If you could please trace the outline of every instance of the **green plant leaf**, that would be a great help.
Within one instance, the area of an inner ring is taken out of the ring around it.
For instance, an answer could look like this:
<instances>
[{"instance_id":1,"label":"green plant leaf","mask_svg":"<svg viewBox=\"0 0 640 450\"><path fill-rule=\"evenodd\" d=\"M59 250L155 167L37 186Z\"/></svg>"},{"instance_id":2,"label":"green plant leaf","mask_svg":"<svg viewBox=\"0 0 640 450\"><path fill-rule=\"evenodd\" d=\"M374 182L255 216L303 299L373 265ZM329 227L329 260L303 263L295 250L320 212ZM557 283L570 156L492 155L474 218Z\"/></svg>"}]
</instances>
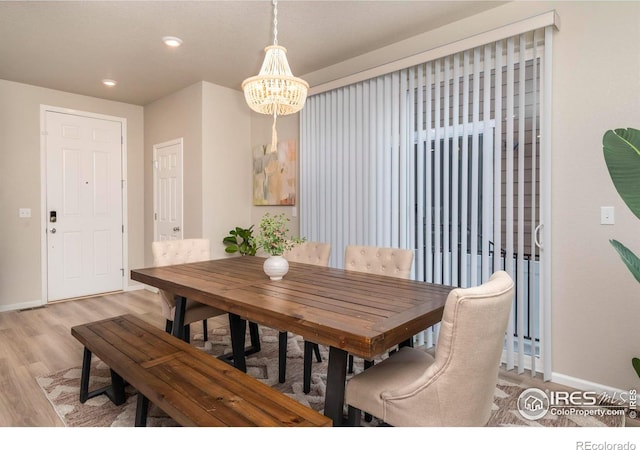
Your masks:
<instances>
[{"instance_id":1,"label":"green plant leaf","mask_svg":"<svg viewBox=\"0 0 640 450\"><path fill-rule=\"evenodd\" d=\"M629 208L636 217L640 218L640 130L631 128L623 129L608 130L603 137L603 151L606 164L611 178L618 193Z\"/></svg>"},{"instance_id":2,"label":"green plant leaf","mask_svg":"<svg viewBox=\"0 0 640 450\"><path fill-rule=\"evenodd\" d=\"M225 250L226 253L234 253L238 251L239 250L237 245L233 244L234 245L229 245Z\"/></svg>"},{"instance_id":3,"label":"green plant leaf","mask_svg":"<svg viewBox=\"0 0 640 450\"><path fill-rule=\"evenodd\" d=\"M633 358L632 360L632 364L638 376L639 378L640 376L640 359L638 358Z\"/></svg>"},{"instance_id":4,"label":"green plant leaf","mask_svg":"<svg viewBox=\"0 0 640 450\"><path fill-rule=\"evenodd\" d=\"M228 244L237 244L237 241L235 237L231 236L228 236L223 239L223 243Z\"/></svg>"},{"instance_id":5,"label":"green plant leaf","mask_svg":"<svg viewBox=\"0 0 640 450\"><path fill-rule=\"evenodd\" d=\"M631 272L637 281L640 282L640 259L630 250L618 241L612 239L610 242L619 254L621 258L625 264Z\"/></svg>"}]
</instances>

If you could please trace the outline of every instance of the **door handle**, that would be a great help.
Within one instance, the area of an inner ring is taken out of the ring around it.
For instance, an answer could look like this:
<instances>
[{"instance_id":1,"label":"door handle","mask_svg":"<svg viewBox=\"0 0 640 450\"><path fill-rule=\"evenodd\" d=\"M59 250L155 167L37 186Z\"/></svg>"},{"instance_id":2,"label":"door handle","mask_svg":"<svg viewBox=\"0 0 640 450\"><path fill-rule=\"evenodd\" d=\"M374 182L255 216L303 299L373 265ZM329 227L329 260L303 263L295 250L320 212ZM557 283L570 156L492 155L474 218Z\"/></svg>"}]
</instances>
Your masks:
<instances>
[{"instance_id":1,"label":"door handle","mask_svg":"<svg viewBox=\"0 0 640 450\"><path fill-rule=\"evenodd\" d=\"M55 229L57 228L52 228L50 232L53 234L55 234L57 230Z\"/></svg>"},{"instance_id":2,"label":"door handle","mask_svg":"<svg viewBox=\"0 0 640 450\"><path fill-rule=\"evenodd\" d=\"M536 247L540 248L541 249L543 248L541 243L539 240L539 233L542 228L543 228L543 224L541 223L535 228L534 233L534 239Z\"/></svg>"},{"instance_id":3,"label":"door handle","mask_svg":"<svg viewBox=\"0 0 640 450\"><path fill-rule=\"evenodd\" d=\"M180 227L178 226L176 227L175 228L174 226L173 231L176 232L180 231Z\"/></svg>"}]
</instances>

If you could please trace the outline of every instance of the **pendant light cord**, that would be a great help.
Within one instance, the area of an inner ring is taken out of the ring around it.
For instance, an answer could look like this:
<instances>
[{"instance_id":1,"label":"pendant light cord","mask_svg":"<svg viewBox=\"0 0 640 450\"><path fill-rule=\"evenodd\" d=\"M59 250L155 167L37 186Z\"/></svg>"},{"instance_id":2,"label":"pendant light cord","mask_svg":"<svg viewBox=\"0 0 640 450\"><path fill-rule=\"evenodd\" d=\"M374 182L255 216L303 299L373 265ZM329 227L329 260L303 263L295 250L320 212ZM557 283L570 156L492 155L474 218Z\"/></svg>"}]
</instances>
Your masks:
<instances>
[{"instance_id":1,"label":"pendant light cord","mask_svg":"<svg viewBox=\"0 0 640 450\"><path fill-rule=\"evenodd\" d=\"M276 128L277 116L277 107L274 107L273 114L272 137L271 152L277 152L277 132ZM277 33L278 35L277 26L277 0L273 0L274 14L274 19L273 23L274 29L274 46L278 46Z\"/></svg>"},{"instance_id":2,"label":"pendant light cord","mask_svg":"<svg viewBox=\"0 0 640 450\"><path fill-rule=\"evenodd\" d=\"M277 26L277 11L278 13L277 6L277 0L273 0L274 12L274 22L273 20L274 28L274 45L278 46L277 33L278 35Z\"/></svg>"}]
</instances>

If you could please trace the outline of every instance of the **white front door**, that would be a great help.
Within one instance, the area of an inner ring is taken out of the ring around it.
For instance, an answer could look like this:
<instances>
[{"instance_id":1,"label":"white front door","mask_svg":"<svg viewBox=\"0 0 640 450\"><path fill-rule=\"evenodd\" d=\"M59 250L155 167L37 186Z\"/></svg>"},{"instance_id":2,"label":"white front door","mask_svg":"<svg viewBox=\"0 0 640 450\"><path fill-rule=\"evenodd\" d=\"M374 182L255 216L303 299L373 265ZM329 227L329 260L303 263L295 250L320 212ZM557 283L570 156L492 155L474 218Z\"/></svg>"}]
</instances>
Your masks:
<instances>
[{"instance_id":1,"label":"white front door","mask_svg":"<svg viewBox=\"0 0 640 450\"><path fill-rule=\"evenodd\" d=\"M183 139L178 139L154 145L154 221L155 225L154 240L171 240L182 239L183 233Z\"/></svg>"},{"instance_id":2,"label":"white front door","mask_svg":"<svg viewBox=\"0 0 640 450\"><path fill-rule=\"evenodd\" d=\"M50 111L45 112L46 145L47 283L47 297L49 301L96 294L123 289L123 275L122 148L122 126L121 122Z\"/></svg>"}]
</instances>

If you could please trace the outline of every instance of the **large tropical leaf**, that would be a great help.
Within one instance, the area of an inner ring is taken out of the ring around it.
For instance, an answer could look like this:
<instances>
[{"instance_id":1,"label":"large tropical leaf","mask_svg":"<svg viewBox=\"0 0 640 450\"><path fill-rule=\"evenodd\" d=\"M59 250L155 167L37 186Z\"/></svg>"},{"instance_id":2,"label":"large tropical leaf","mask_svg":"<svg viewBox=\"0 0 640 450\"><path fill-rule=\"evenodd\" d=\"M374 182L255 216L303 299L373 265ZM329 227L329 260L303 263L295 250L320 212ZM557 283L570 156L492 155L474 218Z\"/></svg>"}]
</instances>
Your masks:
<instances>
[{"instance_id":1,"label":"large tropical leaf","mask_svg":"<svg viewBox=\"0 0 640 450\"><path fill-rule=\"evenodd\" d=\"M603 137L603 148L604 156L608 170L615 187L623 200L635 215L640 219L640 130L631 128L623 129L608 130Z\"/></svg>"},{"instance_id":2,"label":"large tropical leaf","mask_svg":"<svg viewBox=\"0 0 640 450\"><path fill-rule=\"evenodd\" d=\"M640 377L640 359L636 358L633 358L632 360L632 364L638 376Z\"/></svg>"},{"instance_id":3,"label":"large tropical leaf","mask_svg":"<svg viewBox=\"0 0 640 450\"><path fill-rule=\"evenodd\" d=\"M625 264L631 272L637 281L640 282L640 259L630 250L618 241L612 239L610 241L612 245L617 251Z\"/></svg>"}]
</instances>

